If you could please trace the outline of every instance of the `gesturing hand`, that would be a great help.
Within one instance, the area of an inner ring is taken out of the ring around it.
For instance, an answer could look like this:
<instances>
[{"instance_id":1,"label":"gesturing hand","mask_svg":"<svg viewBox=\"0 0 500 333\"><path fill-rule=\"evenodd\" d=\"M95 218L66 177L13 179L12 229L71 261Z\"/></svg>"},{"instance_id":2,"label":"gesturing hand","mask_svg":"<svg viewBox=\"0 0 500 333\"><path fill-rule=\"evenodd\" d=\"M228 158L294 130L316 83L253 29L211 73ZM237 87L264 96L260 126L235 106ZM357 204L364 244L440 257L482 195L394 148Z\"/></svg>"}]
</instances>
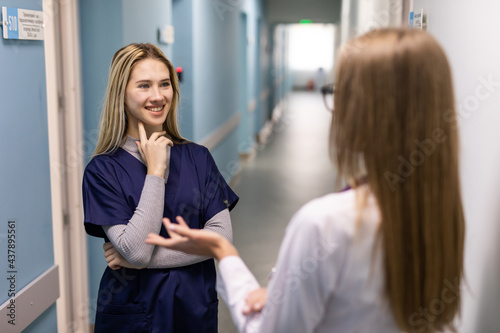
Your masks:
<instances>
[{"instance_id":1,"label":"gesturing hand","mask_svg":"<svg viewBox=\"0 0 500 333\"><path fill-rule=\"evenodd\" d=\"M249 315L250 314L258 312L262 312L261 311L266 303L267 299L267 289L261 287L250 292L247 297L245 301L245 305L243 309L243 314Z\"/></svg>"},{"instance_id":2,"label":"gesturing hand","mask_svg":"<svg viewBox=\"0 0 500 333\"><path fill-rule=\"evenodd\" d=\"M106 260L110 269L115 270L119 269L123 267L127 268L140 269L145 268L143 267L138 267L131 264L120 254L112 244L111 242L106 242L108 243L104 243L103 248L105 252L104 253Z\"/></svg>"},{"instance_id":3,"label":"gesturing hand","mask_svg":"<svg viewBox=\"0 0 500 333\"><path fill-rule=\"evenodd\" d=\"M139 121L138 125L140 141L136 141L140 155L146 164L148 169L147 174L154 175L163 178L165 173L167 161L167 145L173 146L173 142L165 136L166 132L165 131L159 132L154 132L148 139L145 128L143 123Z\"/></svg>"},{"instance_id":4,"label":"gesturing hand","mask_svg":"<svg viewBox=\"0 0 500 333\"><path fill-rule=\"evenodd\" d=\"M164 224L170 237L169 239L160 236L156 234L150 233L145 243L163 246L175 250L193 254L216 258L220 260L226 256L233 255L238 255L237 251L232 244L220 235L212 231L194 229L190 229L182 217L178 216L176 219L179 224L172 224L168 218L163 219Z\"/></svg>"}]
</instances>

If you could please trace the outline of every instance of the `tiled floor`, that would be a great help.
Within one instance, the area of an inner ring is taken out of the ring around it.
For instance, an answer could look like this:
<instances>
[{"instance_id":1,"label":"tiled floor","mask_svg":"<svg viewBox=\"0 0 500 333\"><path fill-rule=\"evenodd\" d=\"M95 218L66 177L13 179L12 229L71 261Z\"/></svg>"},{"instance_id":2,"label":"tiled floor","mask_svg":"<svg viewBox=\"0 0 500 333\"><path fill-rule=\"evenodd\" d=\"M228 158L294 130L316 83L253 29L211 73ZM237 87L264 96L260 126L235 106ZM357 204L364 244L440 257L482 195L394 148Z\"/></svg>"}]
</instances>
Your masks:
<instances>
[{"instance_id":1,"label":"tiled floor","mask_svg":"<svg viewBox=\"0 0 500 333\"><path fill-rule=\"evenodd\" d=\"M241 256L262 285L266 285L269 272L274 265L287 224L295 211L308 201L335 190L335 172L329 158L328 149L329 127L332 114L325 109L320 93L295 92L289 96L288 106L274 130L266 147L259 150L255 158L244 166L234 190L240 196L240 201L231 214L234 233L234 242ZM227 309L221 300L219 315L219 333L237 332Z\"/></svg>"}]
</instances>

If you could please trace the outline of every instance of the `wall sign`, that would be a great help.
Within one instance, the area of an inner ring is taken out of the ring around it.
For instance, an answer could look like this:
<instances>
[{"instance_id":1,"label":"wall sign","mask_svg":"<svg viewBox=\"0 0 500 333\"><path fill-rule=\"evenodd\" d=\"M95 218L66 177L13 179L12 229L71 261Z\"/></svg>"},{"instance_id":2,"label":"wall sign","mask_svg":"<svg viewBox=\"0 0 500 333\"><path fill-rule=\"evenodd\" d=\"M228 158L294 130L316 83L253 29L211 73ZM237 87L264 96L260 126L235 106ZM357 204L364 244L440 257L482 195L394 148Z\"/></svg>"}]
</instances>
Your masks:
<instances>
[{"instance_id":1,"label":"wall sign","mask_svg":"<svg viewBox=\"0 0 500 333\"><path fill-rule=\"evenodd\" d=\"M426 30L426 16L424 12L424 8L414 12L414 18L413 27L422 30Z\"/></svg>"},{"instance_id":2,"label":"wall sign","mask_svg":"<svg viewBox=\"0 0 500 333\"><path fill-rule=\"evenodd\" d=\"M159 43L164 44L173 44L175 40L174 27L175 26L170 25L166 25L163 29L159 28L158 31L158 39Z\"/></svg>"},{"instance_id":3,"label":"wall sign","mask_svg":"<svg viewBox=\"0 0 500 333\"><path fill-rule=\"evenodd\" d=\"M44 39L43 11L26 10L18 8L2 7L3 38L6 39L40 40Z\"/></svg>"}]
</instances>

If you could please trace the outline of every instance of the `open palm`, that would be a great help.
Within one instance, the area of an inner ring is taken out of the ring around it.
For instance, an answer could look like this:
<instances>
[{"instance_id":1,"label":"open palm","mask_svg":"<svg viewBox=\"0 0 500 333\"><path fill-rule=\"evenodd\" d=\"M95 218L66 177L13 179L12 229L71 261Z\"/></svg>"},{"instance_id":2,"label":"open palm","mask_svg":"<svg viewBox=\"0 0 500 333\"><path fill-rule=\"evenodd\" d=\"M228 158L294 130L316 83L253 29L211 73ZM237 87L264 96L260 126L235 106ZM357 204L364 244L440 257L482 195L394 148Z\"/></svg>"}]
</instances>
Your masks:
<instances>
[{"instance_id":1,"label":"open palm","mask_svg":"<svg viewBox=\"0 0 500 333\"><path fill-rule=\"evenodd\" d=\"M237 255L237 251L225 238L214 232L207 230L190 229L182 217L178 216L176 219L178 224L172 223L168 218L164 218L163 222L170 238L165 238L156 234L150 233L145 243L161 246L175 250L181 251L187 253L222 259L222 257L229 255Z\"/></svg>"}]
</instances>

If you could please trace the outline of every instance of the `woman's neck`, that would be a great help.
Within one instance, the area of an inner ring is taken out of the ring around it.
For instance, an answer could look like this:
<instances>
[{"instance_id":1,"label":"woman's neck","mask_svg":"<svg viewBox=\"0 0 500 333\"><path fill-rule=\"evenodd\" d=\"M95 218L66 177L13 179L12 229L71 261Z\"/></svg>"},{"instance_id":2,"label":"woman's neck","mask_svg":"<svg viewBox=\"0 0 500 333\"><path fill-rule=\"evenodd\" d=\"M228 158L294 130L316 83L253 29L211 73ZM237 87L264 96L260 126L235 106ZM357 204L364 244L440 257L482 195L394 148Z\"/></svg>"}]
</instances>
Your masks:
<instances>
[{"instance_id":1,"label":"woman's neck","mask_svg":"<svg viewBox=\"0 0 500 333\"><path fill-rule=\"evenodd\" d=\"M140 137L137 122L135 124L129 124L126 134L126 135L138 140L140 139ZM148 138L155 132L159 132L163 131L163 130L162 126L150 126L146 124L144 124L145 130L146 130L146 134Z\"/></svg>"}]
</instances>

